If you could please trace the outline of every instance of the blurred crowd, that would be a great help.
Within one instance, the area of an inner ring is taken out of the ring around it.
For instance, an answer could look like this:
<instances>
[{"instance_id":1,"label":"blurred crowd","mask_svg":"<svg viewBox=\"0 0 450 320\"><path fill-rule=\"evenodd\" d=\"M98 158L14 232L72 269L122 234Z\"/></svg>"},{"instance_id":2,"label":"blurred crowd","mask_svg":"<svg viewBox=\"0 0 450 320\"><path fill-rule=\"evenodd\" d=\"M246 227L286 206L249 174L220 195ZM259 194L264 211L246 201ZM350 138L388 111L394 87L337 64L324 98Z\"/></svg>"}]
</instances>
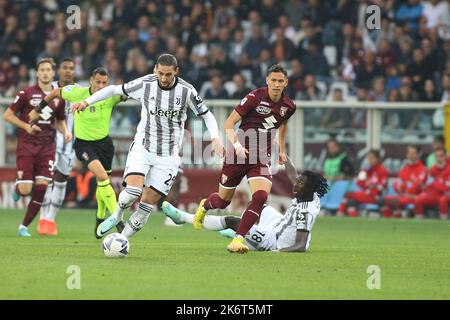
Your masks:
<instances>
[{"instance_id":1,"label":"blurred crowd","mask_svg":"<svg viewBox=\"0 0 450 320\"><path fill-rule=\"evenodd\" d=\"M395 217L400 218L413 216L417 218L432 217L438 217L448 220L450 200L450 160L445 149L445 139L441 134L433 138L432 151L426 155L418 145L409 145L405 147L405 155L402 167L398 173L390 173L383 163L383 158L380 150L370 150L359 171L355 171L355 166L351 158L336 139L332 138L326 142L327 155L324 162L323 171L331 190L321 199L322 211L326 214L355 217L365 213L376 212L384 217Z\"/></svg>"}]
</instances>

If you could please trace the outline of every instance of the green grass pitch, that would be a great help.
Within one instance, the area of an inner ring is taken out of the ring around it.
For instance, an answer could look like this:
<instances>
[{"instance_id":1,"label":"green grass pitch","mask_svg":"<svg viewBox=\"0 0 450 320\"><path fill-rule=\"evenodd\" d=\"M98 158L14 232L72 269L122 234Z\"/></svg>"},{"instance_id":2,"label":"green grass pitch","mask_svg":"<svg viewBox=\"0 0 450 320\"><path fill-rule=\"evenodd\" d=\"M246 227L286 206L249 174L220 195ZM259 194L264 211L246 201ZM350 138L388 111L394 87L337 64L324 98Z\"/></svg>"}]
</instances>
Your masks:
<instances>
[{"instance_id":1,"label":"green grass pitch","mask_svg":"<svg viewBox=\"0 0 450 320\"><path fill-rule=\"evenodd\" d=\"M287 254L267 252L251 252L246 255L229 254L225 249L229 241L215 232L194 231L189 224L179 228L163 226L163 214L157 213L151 216L146 227L132 239L130 255L126 259L117 260L105 258L101 249L101 242L93 237L94 212L81 210L62 210L58 217L60 235L56 237L43 237L36 234L36 220L30 227L33 238L23 239L16 236L17 227L21 221L23 212L16 210L0 210L0 299L450 299L450 221L427 220L421 221L410 220L380 219L319 218L314 228L311 249L307 254ZM66 285L68 277L67 268L72 265L80 266L81 289L69 290ZM381 273L381 288L369 290L366 283L371 274L366 271L370 265L379 266Z\"/></svg>"}]
</instances>

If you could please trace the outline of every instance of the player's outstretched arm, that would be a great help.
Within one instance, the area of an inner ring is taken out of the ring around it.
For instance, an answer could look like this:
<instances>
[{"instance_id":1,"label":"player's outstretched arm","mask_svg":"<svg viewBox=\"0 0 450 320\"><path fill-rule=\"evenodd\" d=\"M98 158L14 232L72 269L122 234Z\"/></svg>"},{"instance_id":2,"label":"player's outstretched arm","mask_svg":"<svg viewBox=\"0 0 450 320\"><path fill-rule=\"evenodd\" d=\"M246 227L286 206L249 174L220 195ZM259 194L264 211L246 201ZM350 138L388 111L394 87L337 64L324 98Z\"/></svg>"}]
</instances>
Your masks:
<instances>
[{"instance_id":1,"label":"player's outstretched arm","mask_svg":"<svg viewBox=\"0 0 450 320\"><path fill-rule=\"evenodd\" d=\"M296 239L295 244L289 247L284 248L279 250L281 252L306 252L306 248L309 232L306 230L297 230Z\"/></svg>"},{"instance_id":2,"label":"player's outstretched arm","mask_svg":"<svg viewBox=\"0 0 450 320\"><path fill-rule=\"evenodd\" d=\"M79 103L74 104L72 107L72 112L84 110L86 107L99 101L107 99L115 95L123 95L122 85L110 85L96 92L85 100Z\"/></svg>"},{"instance_id":3,"label":"player's outstretched arm","mask_svg":"<svg viewBox=\"0 0 450 320\"><path fill-rule=\"evenodd\" d=\"M297 170L292 160L289 156L286 155L287 161L285 164L286 174L294 186L297 180Z\"/></svg>"},{"instance_id":4,"label":"player's outstretched arm","mask_svg":"<svg viewBox=\"0 0 450 320\"><path fill-rule=\"evenodd\" d=\"M226 121L224 125L225 132L228 139L232 144L236 151L236 154L241 157L246 158L247 158L248 150L241 145L239 141L236 133L234 129L235 124L241 120L241 117L239 113L234 110L233 111L230 115Z\"/></svg>"},{"instance_id":5,"label":"player's outstretched arm","mask_svg":"<svg viewBox=\"0 0 450 320\"><path fill-rule=\"evenodd\" d=\"M212 144L213 149L216 155L220 157L224 157L224 148L219 136L218 129L218 127L216 119L213 114L209 111L202 115L202 116L209 133L210 133Z\"/></svg>"}]
</instances>

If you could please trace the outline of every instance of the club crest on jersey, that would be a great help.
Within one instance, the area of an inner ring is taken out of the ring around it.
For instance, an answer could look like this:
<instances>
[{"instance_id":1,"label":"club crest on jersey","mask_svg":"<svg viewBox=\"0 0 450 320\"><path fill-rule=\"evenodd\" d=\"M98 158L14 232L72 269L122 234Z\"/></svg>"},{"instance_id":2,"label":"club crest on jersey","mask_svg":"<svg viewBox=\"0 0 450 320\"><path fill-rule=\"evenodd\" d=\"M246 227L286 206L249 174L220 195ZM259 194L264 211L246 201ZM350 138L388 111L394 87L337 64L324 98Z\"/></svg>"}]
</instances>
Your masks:
<instances>
[{"instance_id":1,"label":"club crest on jersey","mask_svg":"<svg viewBox=\"0 0 450 320\"><path fill-rule=\"evenodd\" d=\"M180 105L181 103L181 97L176 97L175 102L176 105Z\"/></svg>"},{"instance_id":2,"label":"club crest on jersey","mask_svg":"<svg viewBox=\"0 0 450 320\"><path fill-rule=\"evenodd\" d=\"M281 107L280 109L280 113L283 118L286 114L288 108L286 107Z\"/></svg>"},{"instance_id":3,"label":"club crest on jersey","mask_svg":"<svg viewBox=\"0 0 450 320\"><path fill-rule=\"evenodd\" d=\"M88 156L87 152L83 152L82 157L85 161L88 161L89 159L89 154Z\"/></svg>"},{"instance_id":4,"label":"club crest on jersey","mask_svg":"<svg viewBox=\"0 0 450 320\"><path fill-rule=\"evenodd\" d=\"M258 113L263 115L267 115L271 113L271 111L270 107L264 106L263 105L259 105L256 109L256 113L257 111Z\"/></svg>"},{"instance_id":5,"label":"club crest on jersey","mask_svg":"<svg viewBox=\"0 0 450 320\"><path fill-rule=\"evenodd\" d=\"M18 180L21 180L23 177L23 171L18 171L17 174Z\"/></svg>"},{"instance_id":6,"label":"club crest on jersey","mask_svg":"<svg viewBox=\"0 0 450 320\"><path fill-rule=\"evenodd\" d=\"M228 179L227 175L223 174L222 173L221 182L222 184L226 183L226 182Z\"/></svg>"}]
</instances>

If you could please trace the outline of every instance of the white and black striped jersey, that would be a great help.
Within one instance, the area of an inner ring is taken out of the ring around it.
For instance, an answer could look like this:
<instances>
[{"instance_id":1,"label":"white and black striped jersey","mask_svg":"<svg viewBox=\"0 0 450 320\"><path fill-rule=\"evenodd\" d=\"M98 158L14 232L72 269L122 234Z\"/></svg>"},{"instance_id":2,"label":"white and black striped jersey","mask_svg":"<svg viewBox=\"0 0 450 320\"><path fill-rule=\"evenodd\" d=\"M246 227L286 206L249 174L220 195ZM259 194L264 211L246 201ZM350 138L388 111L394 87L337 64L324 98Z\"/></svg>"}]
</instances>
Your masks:
<instances>
[{"instance_id":1,"label":"white and black striped jersey","mask_svg":"<svg viewBox=\"0 0 450 320\"><path fill-rule=\"evenodd\" d=\"M308 242L307 246L308 248L311 237L311 231L317 216L320 210L320 198L315 192L314 194L313 200L309 202L298 202L297 199L293 199L291 205L286 212L284 216L280 218L280 220L275 223L274 228L276 241L278 249L288 247L293 245L295 242L297 230L305 230L309 232Z\"/></svg>"},{"instance_id":2,"label":"white and black striped jersey","mask_svg":"<svg viewBox=\"0 0 450 320\"><path fill-rule=\"evenodd\" d=\"M141 102L142 106L141 115L141 119L138 125L135 142L144 144L146 150L159 156L167 156L178 155L184 132L184 124L187 117L187 107L190 107L197 116L207 113L208 109L194 87L181 78L175 77L174 83L169 89L161 88L159 85L156 74L150 74L145 76L123 84L122 89L126 95Z\"/></svg>"},{"instance_id":3,"label":"white and black striped jersey","mask_svg":"<svg viewBox=\"0 0 450 320\"><path fill-rule=\"evenodd\" d=\"M66 144L64 140L64 135L58 130L56 130L56 152L64 154L71 154L73 151L73 145L74 139ZM71 110L72 103L68 101L65 101L65 114L67 127L69 132L74 136L74 116ZM52 81L52 85L54 89L59 88L58 81ZM80 86L75 83L74 86Z\"/></svg>"}]
</instances>

